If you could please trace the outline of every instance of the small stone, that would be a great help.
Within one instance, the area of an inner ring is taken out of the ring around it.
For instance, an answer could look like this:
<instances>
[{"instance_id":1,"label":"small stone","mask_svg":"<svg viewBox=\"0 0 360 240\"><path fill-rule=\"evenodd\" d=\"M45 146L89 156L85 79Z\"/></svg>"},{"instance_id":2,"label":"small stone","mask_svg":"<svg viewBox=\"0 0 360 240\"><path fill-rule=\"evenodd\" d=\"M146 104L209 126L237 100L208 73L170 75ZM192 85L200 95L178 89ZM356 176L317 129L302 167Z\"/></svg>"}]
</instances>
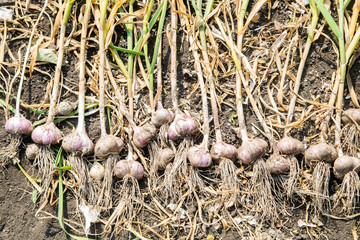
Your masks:
<instances>
[{"instance_id":1,"label":"small stone","mask_svg":"<svg viewBox=\"0 0 360 240\"><path fill-rule=\"evenodd\" d=\"M209 240L213 240L216 238L211 234L207 235L207 238L205 239Z\"/></svg>"}]
</instances>

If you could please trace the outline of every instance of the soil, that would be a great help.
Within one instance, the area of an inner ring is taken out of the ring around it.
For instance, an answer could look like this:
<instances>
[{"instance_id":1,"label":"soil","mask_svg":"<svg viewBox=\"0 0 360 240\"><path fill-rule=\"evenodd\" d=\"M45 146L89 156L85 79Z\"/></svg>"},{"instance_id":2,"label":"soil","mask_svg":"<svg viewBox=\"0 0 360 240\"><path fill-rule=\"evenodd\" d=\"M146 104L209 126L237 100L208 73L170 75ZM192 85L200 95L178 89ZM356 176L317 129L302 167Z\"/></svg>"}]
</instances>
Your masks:
<instances>
[{"instance_id":1,"label":"soil","mask_svg":"<svg viewBox=\"0 0 360 240\"><path fill-rule=\"evenodd\" d=\"M32 201L32 188L19 168L15 165L10 164L0 174L0 239L71 239L61 228L57 218L57 203L52 206L47 205L39 215L35 215L40 206ZM300 227L301 221L312 220L308 213L307 205L299 200L294 203L295 209L287 212L276 226L254 226L247 224L253 234L245 227L241 228L242 235L235 229L222 230L221 224L205 227L197 231L196 239L249 239L337 239L347 240L356 238L360 231L357 227L359 223L359 217L349 220L340 220L325 216L316 222L316 227ZM336 69L337 56L329 39L320 37L312 46L303 75L303 80L300 90L300 96L311 101L315 97L324 103L328 100L332 85L332 74ZM183 31L179 31L177 42L178 46L178 79L180 79L178 89L181 109L188 110L201 124L202 120L201 100L200 91L193 92L197 77L194 66L192 53ZM219 92L223 91L221 107L219 112L223 137L225 142L240 146L241 142L235 133L234 129L237 124L233 124L229 119L236 113L235 104L235 77L219 79ZM47 87L56 67L50 63L36 66L40 70L51 75L44 74L37 70L33 74L31 78L27 77L24 83L22 99L28 104L38 104L48 101ZM252 35L258 34L258 30L272 23L271 34L279 36L284 29L275 25L283 25L289 22L289 6L281 1L270 1L278 5L271 10L270 19L267 19L268 7L262 8L258 22L250 24L249 28ZM166 108L172 108L169 79L170 69L170 49L166 35L163 39L163 61L162 65L164 86L163 102ZM63 84L70 89L77 89L77 57L66 51L65 56L70 65L63 68ZM316 119L310 119L306 124L302 125L292 131L291 136L307 141L304 137L314 135L318 130L314 128ZM86 118L87 131L91 139L95 142L100 138L99 117L97 112ZM65 217L77 221L77 201L73 196L73 192L65 191ZM253 126L260 126L251 109L250 105L245 105L245 112L248 130L253 137L262 135ZM360 64L358 60L349 71L357 94L360 87ZM136 106L144 106L148 103L146 87L136 91ZM70 119L58 125L65 135L72 131L76 125L76 119ZM28 39L20 38L7 44L13 53L26 43ZM25 170L32 171L31 162L24 157L24 146L19 154L20 164ZM51 34L49 19L45 18L40 23L39 28L46 37ZM0 148L8 146L10 137L1 126L0 131ZM76 101L76 94L63 88L61 95L61 100ZM112 239L132 239L136 237L126 232L121 235L107 236ZM33 122L41 118L29 111L21 112ZM87 91L87 96L96 96L97 85L92 85L91 89ZM89 48L88 59L96 58L96 48ZM3 108L0 112L0 126L5 125L5 112ZM254 49L244 46L244 54L252 54ZM346 98L345 108L353 106L352 101ZM146 214L140 218L148 223L152 223ZM334 38L329 29L325 28L324 31L330 38ZM13 76L16 68L8 67L7 71ZM147 182L144 180L139 183L142 188L146 188ZM302 39L306 39L306 31L299 33ZM181 239L187 237L179 232L176 238ZM14 82L12 93L17 89L18 81ZM115 124L111 132L116 132L120 126ZM114 77L120 77L119 71L113 71ZM274 113L269 110L265 110L266 117ZM10 62L9 56L5 55L4 62ZM30 143L31 139L25 138L23 144ZM293 64L298 64L300 60L295 58ZM199 144L202 140L200 136L195 142ZM40 1L30 1L40 6ZM17 31L11 37L20 36ZM10 99L10 105L14 106L14 101ZM168 16L165 27L170 21ZM210 134L214 140L214 131ZM49 12L50 16L54 17L54 13ZM269 100L264 92L264 99ZM5 98L5 94L1 94L1 98ZM146 112L146 108L138 111ZM96 160L89 157L90 162ZM289 91L289 85L284 91ZM112 120L118 121L112 115ZM231 214L236 215L235 209ZM210 122L212 130L214 124ZM150 43L156 40L151 38ZM349 93L346 89L345 96ZM58 196L55 192L54 199ZM309 139L308 144L313 142Z\"/></svg>"}]
</instances>

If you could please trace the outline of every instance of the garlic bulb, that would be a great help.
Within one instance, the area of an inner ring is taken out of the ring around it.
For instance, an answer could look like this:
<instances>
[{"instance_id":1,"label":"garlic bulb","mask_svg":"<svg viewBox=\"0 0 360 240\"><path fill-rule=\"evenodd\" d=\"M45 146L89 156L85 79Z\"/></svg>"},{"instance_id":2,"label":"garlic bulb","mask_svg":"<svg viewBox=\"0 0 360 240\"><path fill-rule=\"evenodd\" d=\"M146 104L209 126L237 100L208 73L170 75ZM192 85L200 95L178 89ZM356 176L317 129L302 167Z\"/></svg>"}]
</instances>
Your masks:
<instances>
[{"instance_id":1,"label":"garlic bulb","mask_svg":"<svg viewBox=\"0 0 360 240\"><path fill-rule=\"evenodd\" d=\"M120 138L110 135L104 135L103 137L102 135L95 145L95 153L96 157L103 159L112 154L116 154L120 153L123 148L124 144L122 140Z\"/></svg>"},{"instance_id":2,"label":"garlic bulb","mask_svg":"<svg viewBox=\"0 0 360 240\"><path fill-rule=\"evenodd\" d=\"M334 146L328 144L324 142L314 145L310 146L305 152L305 161L308 166L311 166L316 164L317 162L322 161L330 163L336 160L338 156L338 154Z\"/></svg>"},{"instance_id":3,"label":"garlic bulb","mask_svg":"<svg viewBox=\"0 0 360 240\"><path fill-rule=\"evenodd\" d=\"M175 154L173 150L169 148L164 148L159 150L158 159L156 159L156 163L157 163L158 170L165 170L166 167L171 161L175 156Z\"/></svg>"},{"instance_id":4,"label":"garlic bulb","mask_svg":"<svg viewBox=\"0 0 360 240\"><path fill-rule=\"evenodd\" d=\"M208 167L211 165L212 161L210 153L201 145L197 145L190 147L190 148L188 152L187 157L190 163L193 167L202 168Z\"/></svg>"},{"instance_id":5,"label":"garlic bulb","mask_svg":"<svg viewBox=\"0 0 360 240\"><path fill-rule=\"evenodd\" d=\"M134 177L139 180L144 176L144 171L143 167L139 162L131 160L121 160L116 163L114 167L114 173L117 177L122 179L123 178L127 176L131 176Z\"/></svg>"},{"instance_id":6,"label":"garlic bulb","mask_svg":"<svg viewBox=\"0 0 360 240\"><path fill-rule=\"evenodd\" d=\"M39 143L44 145L49 146L53 144L59 143L62 137L62 135L60 131L55 125L53 122L49 122L51 123L46 123L43 125L36 127L32 132L31 138L35 143Z\"/></svg>"},{"instance_id":7,"label":"garlic bulb","mask_svg":"<svg viewBox=\"0 0 360 240\"><path fill-rule=\"evenodd\" d=\"M18 116L15 116L6 121L5 128L7 132L14 134L19 134L23 135L31 133L33 129L32 125L30 121L22 117Z\"/></svg>"},{"instance_id":8,"label":"garlic bulb","mask_svg":"<svg viewBox=\"0 0 360 240\"><path fill-rule=\"evenodd\" d=\"M342 114L342 122L345 124L352 123L353 121L353 120L358 124L360 124L360 109L351 108L347 110Z\"/></svg>"},{"instance_id":9,"label":"garlic bulb","mask_svg":"<svg viewBox=\"0 0 360 240\"><path fill-rule=\"evenodd\" d=\"M146 146L156 135L156 131L157 131L156 127L152 124L150 123L146 123L146 124L142 126L135 129L134 130L133 141L136 147L137 146L138 148L142 148Z\"/></svg>"},{"instance_id":10,"label":"garlic bulb","mask_svg":"<svg viewBox=\"0 0 360 240\"><path fill-rule=\"evenodd\" d=\"M64 102L60 102L55 108L55 115L66 115L72 112L77 107L77 103L76 102L72 102L62 101Z\"/></svg>"},{"instance_id":11,"label":"garlic bulb","mask_svg":"<svg viewBox=\"0 0 360 240\"><path fill-rule=\"evenodd\" d=\"M213 145L210 152L211 154L212 159L218 163L224 158L229 159L233 161L237 158L236 153L237 155L236 150L237 150L233 145L222 142L220 142Z\"/></svg>"},{"instance_id":12,"label":"garlic bulb","mask_svg":"<svg viewBox=\"0 0 360 240\"><path fill-rule=\"evenodd\" d=\"M90 169L89 174L91 178L97 181L99 181L103 179L105 174L105 169L103 165L97 162L94 162L94 163Z\"/></svg>"},{"instance_id":13,"label":"garlic bulb","mask_svg":"<svg viewBox=\"0 0 360 240\"><path fill-rule=\"evenodd\" d=\"M303 153L305 150L304 144L300 141L294 138L290 137L285 137L278 142L278 148L281 154L290 155L294 154L295 155Z\"/></svg>"},{"instance_id":14,"label":"garlic bulb","mask_svg":"<svg viewBox=\"0 0 360 240\"><path fill-rule=\"evenodd\" d=\"M288 158L287 157L275 154L276 155L272 155L266 162L266 166L269 172L274 175L287 174L290 172L290 162Z\"/></svg>"},{"instance_id":15,"label":"garlic bulb","mask_svg":"<svg viewBox=\"0 0 360 240\"><path fill-rule=\"evenodd\" d=\"M250 164L250 163L258 158L262 157L268 150L268 145L266 141L262 139L250 139L252 140L245 141L240 148L238 148L237 152L237 156L240 161L245 164Z\"/></svg>"},{"instance_id":16,"label":"garlic bulb","mask_svg":"<svg viewBox=\"0 0 360 240\"><path fill-rule=\"evenodd\" d=\"M168 130L168 135L171 140L175 141L180 139L186 136L187 135L191 135L197 132L199 127L197 122L192 118L179 111L178 111L173 122L171 124Z\"/></svg>"},{"instance_id":17,"label":"garlic bulb","mask_svg":"<svg viewBox=\"0 0 360 240\"><path fill-rule=\"evenodd\" d=\"M354 170L359 171L360 169L356 169L359 167L360 163L360 159L359 159L355 157L347 156L341 156L334 161L334 173L335 177L339 179L343 179L345 175L349 172Z\"/></svg>"},{"instance_id":18,"label":"garlic bulb","mask_svg":"<svg viewBox=\"0 0 360 240\"><path fill-rule=\"evenodd\" d=\"M31 144L27 145L25 153L26 157L30 160L34 160L36 157L39 151L39 147L35 144Z\"/></svg>"},{"instance_id":19,"label":"garlic bulb","mask_svg":"<svg viewBox=\"0 0 360 240\"><path fill-rule=\"evenodd\" d=\"M76 153L78 155L85 156L83 155L88 155L93 152L94 146L93 142L91 140L86 133L78 130L75 130L75 131L71 133L65 137L64 138L62 142L62 145L65 151L70 152Z\"/></svg>"},{"instance_id":20,"label":"garlic bulb","mask_svg":"<svg viewBox=\"0 0 360 240\"><path fill-rule=\"evenodd\" d=\"M162 125L166 123L169 123L173 121L175 116L173 112L164 108L161 108L157 110L152 117L151 121L156 127L160 127Z\"/></svg>"}]
</instances>

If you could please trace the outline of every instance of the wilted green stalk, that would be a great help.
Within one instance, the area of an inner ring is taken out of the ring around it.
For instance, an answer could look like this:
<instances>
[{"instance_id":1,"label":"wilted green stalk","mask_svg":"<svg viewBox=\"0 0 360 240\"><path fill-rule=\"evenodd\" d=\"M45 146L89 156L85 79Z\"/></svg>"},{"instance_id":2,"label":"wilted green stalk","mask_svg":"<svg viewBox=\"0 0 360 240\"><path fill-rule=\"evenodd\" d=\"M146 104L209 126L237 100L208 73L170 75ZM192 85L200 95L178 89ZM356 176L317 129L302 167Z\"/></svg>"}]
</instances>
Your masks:
<instances>
[{"instance_id":1,"label":"wilted green stalk","mask_svg":"<svg viewBox=\"0 0 360 240\"><path fill-rule=\"evenodd\" d=\"M314 0L310 0L309 2L312 16L310 29L309 30L306 44L303 51L303 55L300 62L296 77L295 84L291 100L289 106L288 114L287 116L286 125L290 125L291 122L294 114L295 105L297 97L297 94L299 90L301 82L303 70L305 66L306 60L308 56L310 49L311 45L313 41L315 30L318 22L319 16L319 12L316 7ZM285 131L284 135L287 136L291 128L290 127L285 129Z\"/></svg>"}]
</instances>

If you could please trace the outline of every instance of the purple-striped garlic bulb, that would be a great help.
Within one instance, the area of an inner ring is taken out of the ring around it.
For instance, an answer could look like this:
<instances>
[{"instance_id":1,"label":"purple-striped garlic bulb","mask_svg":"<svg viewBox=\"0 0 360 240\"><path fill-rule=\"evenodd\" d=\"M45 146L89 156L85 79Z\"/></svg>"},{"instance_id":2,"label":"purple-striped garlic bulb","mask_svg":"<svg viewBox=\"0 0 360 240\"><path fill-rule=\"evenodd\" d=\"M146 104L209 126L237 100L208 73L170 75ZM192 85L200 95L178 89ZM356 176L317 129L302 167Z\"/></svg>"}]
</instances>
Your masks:
<instances>
[{"instance_id":1,"label":"purple-striped garlic bulb","mask_svg":"<svg viewBox=\"0 0 360 240\"><path fill-rule=\"evenodd\" d=\"M133 160L121 160L116 163L114 167L114 173L118 178L122 179L126 177L127 176L131 176L139 180L144 177L144 169L142 165L138 162Z\"/></svg>"},{"instance_id":2,"label":"purple-striped garlic bulb","mask_svg":"<svg viewBox=\"0 0 360 240\"><path fill-rule=\"evenodd\" d=\"M323 162L331 163L337 159L338 155L338 154L334 146L328 144L324 142L314 145L310 146L305 152L305 161L308 166L313 166L320 161L325 161Z\"/></svg>"},{"instance_id":3,"label":"purple-striped garlic bulb","mask_svg":"<svg viewBox=\"0 0 360 240\"><path fill-rule=\"evenodd\" d=\"M221 160L225 158L230 160L235 161L237 157L237 149L233 145L222 142L217 142L219 143L214 144L211 149L210 151L212 159L216 162L218 163L222 161Z\"/></svg>"},{"instance_id":4,"label":"purple-striped garlic bulb","mask_svg":"<svg viewBox=\"0 0 360 240\"><path fill-rule=\"evenodd\" d=\"M76 130L65 137L64 138L62 142L62 145L65 151L70 152L72 152L78 155L84 156L88 155L92 153L94 148L94 144L93 143L86 133L87 132L79 131L78 129Z\"/></svg>"},{"instance_id":5,"label":"purple-striped garlic bulb","mask_svg":"<svg viewBox=\"0 0 360 240\"><path fill-rule=\"evenodd\" d=\"M187 157L190 163L193 167L202 168L208 167L211 165L212 161L211 155L210 155L209 151L205 149L202 145L196 145L191 147L190 147L188 151Z\"/></svg>"},{"instance_id":6,"label":"purple-striped garlic bulb","mask_svg":"<svg viewBox=\"0 0 360 240\"><path fill-rule=\"evenodd\" d=\"M25 135L31 133L33 129L32 125L30 121L20 116L15 116L9 119L8 119L5 125L5 128L7 132L14 134L18 134Z\"/></svg>"},{"instance_id":7,"label":"purple-striped garlic bulb","mask_svg":"<svg viewBox=\"0 0 360 240\"><path fill-rule=\"evenodd\" d=\"M156 130L157 132L156 126L150 123L147 123L142 126L134 129L133 141L136 147L137 146L138 148L142 148L145 147L156 135Z\"/></svg>"},{"instance_id":8,"label":"purple-striped garlic bulb","mask_svg":"<svg viewBox=\"0 0 360 240\"><path fill-rule=\"evenodd\" d=\"M290 137L285 137L278 142L278 147L279 151L281 154L290 155L295 155L299 154L304 153L305 149L304 144L300 141L294 138Z\"/></svg>"},{"instance_id":9,"label":"purple-striped garlic bulb","mask_svg":"<svg viewBox=\"0 0 360 240\"><path fill-rule=\"evenodd\" d=\"M289 159L281 155L275 154L274 153L266 162L266 166L269 172L273 175L288 174L290 171L290 163Z\"/></svg>"},{"instance_id":10,"label":"purple-striped garlic bulb","mask_svg":"<svg viewBox=\"0 0 360 240\"><path fill-rule=\"evenodd\" d=\"M192 118L188 116L180 111L179 110L176 114L174 121L172 122L168 130L168 135L171 140L175 141L180 139L186 136L187 135L192 135L198 131L198 123Z\"/></svg>"},{"instance_id":11,"label":"purple-striped garlic bulb","mask_svg":"<svg viewBox=\"0 0 360 240\"><path fill-rule=\"evenodd\" d=\"M237 156L240 161L245 164L250 164L250 163L258 158L262 157L268 150L268 144L265 140L261 139L250 139L250 140L243 142L243 144L238 148L237 152Z\"/></svg>"},{"instance_id":12,"label":"purple-striped garlic bulb","mask_svg":"<svg viewBox=\"0 0 360 240\"><path fill-rule=\"evenodd\" d=\"M359 172L360 170L360 159L355 157L347 156L341 156L334 161L334 175L339 179L343 179L346 174L351 171L354 171Z\"/></svg>"},{"instance_id":13,"label":"purple-striped garlic bulb","mask_svg":"<svg viewBox=\"0 0 360 240\"><path fill-rule=\"evenodd\" d=\"M164 124L169 123L173 121L175 116L173 112L167 109L163 108L159 108L154 114L152 117L151 122L157 127L159 127Z\"/></svg>"},{"instance_id":14,"label":"purple-striped garlic bulb","mask_svg":"<svg viewBox=\"0 0 360 240\"><path fill-rule=\"evenodd\" d=\"M53 122L49 122L51 123L46 123L43 125L36 127L32 132L31 139L36 143L42 144L48 146L52 145L53 144L59 143L62 137L62 135L60 131L55 125Z\"/></svg>"}]
</instances>

